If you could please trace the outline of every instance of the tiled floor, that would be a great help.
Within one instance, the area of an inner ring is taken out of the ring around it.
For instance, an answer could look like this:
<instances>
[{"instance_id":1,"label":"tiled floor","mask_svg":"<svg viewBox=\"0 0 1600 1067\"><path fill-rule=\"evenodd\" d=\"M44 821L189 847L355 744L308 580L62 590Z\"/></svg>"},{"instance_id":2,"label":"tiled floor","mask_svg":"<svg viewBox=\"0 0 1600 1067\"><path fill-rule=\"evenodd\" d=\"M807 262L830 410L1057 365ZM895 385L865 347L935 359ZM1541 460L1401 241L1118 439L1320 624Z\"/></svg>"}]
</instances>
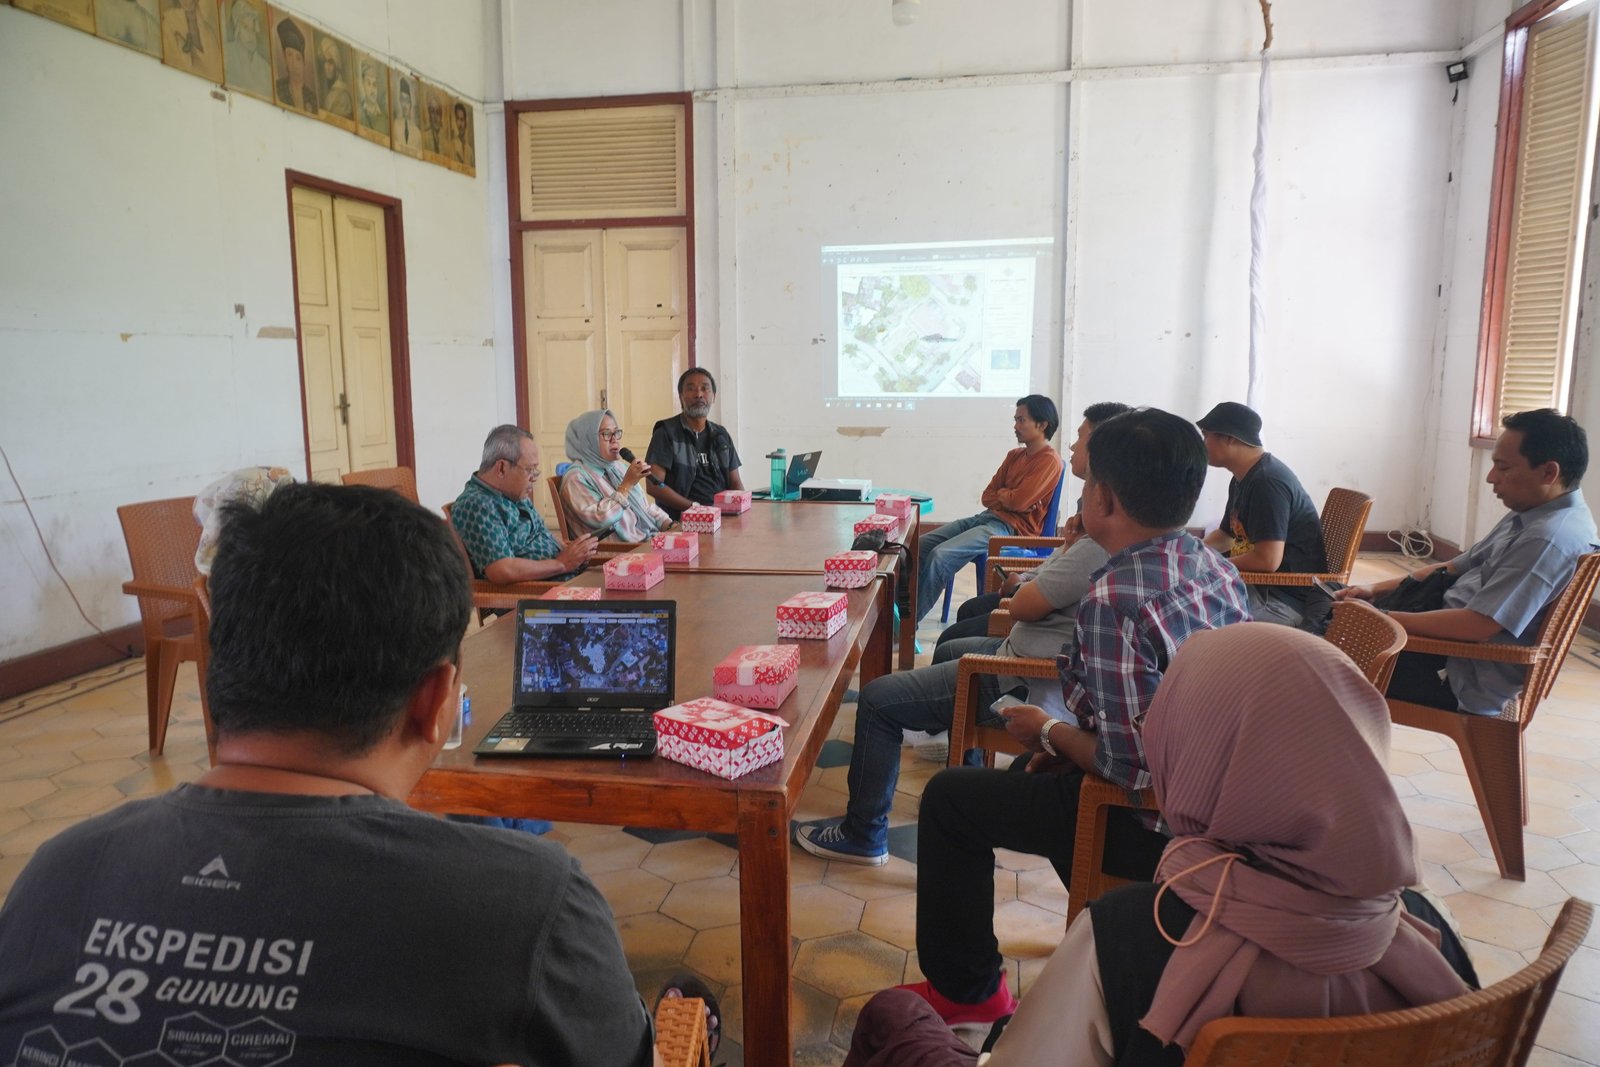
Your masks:
<instances>
[{"instance_id":1,"label":"tiled floor","mask_svg":"<svg viewBox=\"0 0 1600 1067\"><path fill-rule=\"evenodd\" d=\"M1600 642L1585 635L1575 645L1554 692L1526 734L1532 803L1526 883L1500 880L1459 757L1447 739L1397 728L1392 771L1421 846L1427 883L1444 895L1460 923L1484 982L1496 981L1535 957L1560 903L1570 895L1600 899ZM0 704L0 893L6 892L38 843L78 820L195 777L207 766L193 672L180 672L173 724L162 758L146 754L143 665L132 661ZM554 832L578 857L611 903L639 986L652 995L666 976L685 969L697 972L722 996L729 1018L720 1062L741 1064L737 870L733 849L704 837L655 843L616 828L559 824ZM840 1063L855 1016L871 992L919 977L914 946L915 867L898 857L879 869L823 862L796 849L793 854L796 1063ZM1061 935L1067 893L1046 862L1032 857L1003 854L996 874L997 928L1024 992ZM1600 1065L1600 933L1597 928L1573 960L1549 1012L1533 1065ZM845 768L819 766L797 812L801 819L841 814L845 801ZM907 752L893 822L913 823L921 789L937 768ZM1363 557L1356 579L1382 578L1397 571L1397 557ZM854 709L845 706L833 736L850 740ZM922 630L929 651L939 625L931 620Z\"/></svg>"}]
</instances>

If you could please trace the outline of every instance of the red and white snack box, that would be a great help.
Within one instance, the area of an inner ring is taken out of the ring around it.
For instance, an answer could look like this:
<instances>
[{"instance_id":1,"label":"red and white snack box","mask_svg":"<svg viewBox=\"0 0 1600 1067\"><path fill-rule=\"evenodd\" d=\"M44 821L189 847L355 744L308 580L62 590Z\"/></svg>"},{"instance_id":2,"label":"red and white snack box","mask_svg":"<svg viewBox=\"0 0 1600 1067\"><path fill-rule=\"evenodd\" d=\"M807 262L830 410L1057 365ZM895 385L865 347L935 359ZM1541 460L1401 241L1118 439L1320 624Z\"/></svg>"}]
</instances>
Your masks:
<instances>
[{"instance_id":1,"label":"red and white snack box","mask_svg":"<svg viewBox=\"0 0 1600 1067\"><path fill-rule=\"evenodd\" d=\"M713 696L717 699L750 708L778 708L796 687L800 653L799 646L791 644L739 646L713 668Z\"/></svg>"},{"instance_id":2,"label":"red and white snack box","mask_svg":"<svg viewBox=\"0 0 1600 1067\"><path fill-rule=\"evenodd\" d=\"M805 592L794 595L778 605L776 611L778 637L826 639L845 626L848 595L841 592Z\"/></svg>"},{"instance_id":3,"label":"red and white snack box","mask_svg":"<svg viewBox=\"0 0 1600 1067\"><path fill-rule=\"evenodd\" d=\"M830 588L860 588L870 583L877 574L879 554L869 551L846 551L828 557L825 561L825 584Z\"/></svg>"},{"instance_id":4,"label":"red and white snack box","mask_svg":"<svg viewBox=\"0 0 1600 1067\"><path fill-rule=\"evenodd\" d=\"M882 529L887 540L894 540L899 533L900 522L895 516L879 512L865 517L854 524L854 532L857 536L871 529Z\"/></svg>"},{"instance_id":5,"label":"red and white snack box","mask_svg":"<svg viewBox=\"0 0 1600 1067\"><path fill-rule=\"evenodd\" d=\"M538 599L555 600L602 600L602 590L597 587L578 587L570 585L563 585L546 591Z\"/></svg>"},{"instance_id":6,"label":"red and white snack box","mask_svg":"<svg viewBox=\"0 0 1600 1067\"><path fill-rule=\"evenodd\" d=\"M646 590L661 582L665 578L664 558L660 553L631 553L614 556L604 563L604 585L606 589L625 590Z\"/></svg>"},{"instance_id":7,"label":"red and white snack box","mask_svg":"<svg viewBox=\"0 0 1600 1067\"><path fill-rule=\"evenodd\" d=\"M783 758L783 727L789 724L777 716L736 706L713 698L699 698L655 712L653 719L657 734L657 753L664 757L727 779L733 779Z\"/></svg>"},{"instance_id":8,"label":"red and white snack box","mask_svg":"<svg viewBox=\"0 0 1600 1067\"><path fill-rule=\"evenodd\" d=\"M682 529L686 532L709 533L719 531L721 526L722 511L716 507L701 505L695 505L683 510L680 517Z\"/></svg>"},{"instance_id":9,"label":"red and white snack box","mask_svg":"<svg viewBox=\"0 0 1600 1067\"><path fill-rule=\"evenodd\" d=\"M670 532L652 534L651 539L652 548L663 555L665 562L678 564L696 561L699 555L699 537L696 533Z\"/></svg>"},{"instance_id":10,"label":"red and white snack box","mask_svg":"<svg viewBox=\"0 0 1600 1067\"><path fill-rule=\"evenodd\" d=\"M725 490L715 494L714 499L716 506L725 514L739 514L752 509L752 492L747 490Z\"/></svg>"},{"instance_id":11,"label":"red and white snack box","mask_svg":"<svg viewBox=\"0 0 1600 1067\"><path fill-rule=\"evenodd\" d=\"M899 494L880 494L875 501L875 509L877 513L891 515L898 519L902 529L908 529L910 517L915 514L918 506L909 495Z\"/></svg>"}]
</instances>

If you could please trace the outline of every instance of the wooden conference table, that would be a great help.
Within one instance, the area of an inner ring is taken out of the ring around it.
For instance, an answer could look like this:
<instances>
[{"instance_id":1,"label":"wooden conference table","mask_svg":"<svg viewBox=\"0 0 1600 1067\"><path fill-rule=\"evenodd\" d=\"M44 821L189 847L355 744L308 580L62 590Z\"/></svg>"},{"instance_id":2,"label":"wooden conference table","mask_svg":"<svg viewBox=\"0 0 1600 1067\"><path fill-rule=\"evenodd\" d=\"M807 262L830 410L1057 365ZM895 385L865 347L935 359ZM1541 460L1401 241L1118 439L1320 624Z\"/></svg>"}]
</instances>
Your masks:
<instances>
[{"instance_id":1,"label":"wooden conference table","mask_svg":"<svg viewBox=\"0 0 1600 1067\"><path fill-rule=\"evenodd\" d=\"M476 712L459 749L442 753L409 797L412 806L429 811L522 817L733 834L738 838L745 1061L753 1067L786 1067L792 1061L789 822L851 679L859 666L863 683L891 669L893 654L891 574L882 572L868 587L848 591L847 625L827 641L799 641L801 661L796 690L777 711L787 722L784 759L731 782L661 758L631 761L477 758L471 750L510 704L515 623L508 615L469 636L462 647L462 673ZM742 516L727 516L719 535L702 535L700 561L671 569L662 583L645 592L608 591L606 599L666 599L678 602L677 700L710 695L712 667L737 645L776 643L775 605L795 593L825 588L820 571L803 565L848 545L851 528L863 505L763 504ZM585 573L574 584L600 585L599 573ZM767 543L762 551L745 541ZM793 570L774 572L784 562Z\"/></svg>"}]
</instances>

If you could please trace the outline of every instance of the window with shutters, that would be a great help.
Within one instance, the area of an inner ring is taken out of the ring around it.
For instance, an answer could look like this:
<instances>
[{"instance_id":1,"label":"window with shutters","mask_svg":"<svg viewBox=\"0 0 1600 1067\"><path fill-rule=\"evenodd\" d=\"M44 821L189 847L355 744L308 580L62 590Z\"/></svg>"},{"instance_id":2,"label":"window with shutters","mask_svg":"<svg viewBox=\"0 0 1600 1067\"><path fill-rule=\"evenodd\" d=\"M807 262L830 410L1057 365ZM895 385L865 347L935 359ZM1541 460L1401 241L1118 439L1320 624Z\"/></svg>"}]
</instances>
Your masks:
<instances>
[{"instance_id":1,"label":"window with shutters","mask_svg":"<svg viewBox=\"0 0 1600 1067\"><path fill-rule=\"evenodd\" d=\"M1566 410L1572 375L1572 353L1578 309L1579 258L1583 243L1594 155L1596 105L1594 91L1596 0L1536 0L1515 12L1507 22L1473 417L1474 443L1492 442L1506 413L1544 407Z\"/></svg>"}]
</instances>

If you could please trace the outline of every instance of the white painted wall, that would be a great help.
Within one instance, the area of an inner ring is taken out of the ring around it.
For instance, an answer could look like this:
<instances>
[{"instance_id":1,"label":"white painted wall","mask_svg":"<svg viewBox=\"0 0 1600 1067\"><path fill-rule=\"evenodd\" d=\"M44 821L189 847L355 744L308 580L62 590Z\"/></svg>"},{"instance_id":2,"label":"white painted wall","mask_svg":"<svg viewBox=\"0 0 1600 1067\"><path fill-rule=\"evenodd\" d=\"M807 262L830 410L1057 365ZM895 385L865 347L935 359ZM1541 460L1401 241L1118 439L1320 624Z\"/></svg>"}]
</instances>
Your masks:
<instances>
[{"instance_id":1,"label":"white painted wall","mask_svg":"<svg viewBox=\"0 0 1600 1067\"><path fill-rule=\"evenodd\" d=\"M1056 237L1063 297L1042 317L1036 384L1063 404L1069 427L1084 404L1109 397L1198 415L1218 399L1243 399L1246 384L1248 211L1256 95L1253 72L1222 67L1179 73L1163 65L1252 62L1262 32L1255 3L1006 0L978 5L926 0L916 25L895 28L886 3L834 0L803 4L697 0L571 5L552 0L508 0L507 95L526 98L700 89L696 195L700 221L700 358L724 375L723 412L749 458L776 446L826 449L825 472L932 490L942 519L968 513L1009 441L1009 402L973 402L956 417L883 419L884 435L864 440L840 434L841 418L819 407L833 338L817 255L821 244L1042 234ZM1440 55L1461 47L1464 17L1457 3L1327 2L1278 5L1275 56L1309 62L1277 67L1270 158L1268 445L1295 467L1316 499L1334 485L1353 485L1375 495L1374 528L1415 524L1421 517L1419 466L1395 458L1419 454L1435 344L1452 113ZM1198 517L1214 522L1226 481L1218 471ZM969 78L901 91L896 79ZM715 140L716 167L703 165L706 142Z\"/></svg>"},{"instance_id":2,"label":"white painted wall","mask_svg":"<svg viewBox=\"0 0 1600 1067\"><path fill-rule=\"evenodd\" d=\"M294 326L285 170L294 169L399 198L404 206L414 419L422 497L431 505L452 497L498 413L488 230L492 187L486 166L472 179L392 153L332 127L214 87L133 52L8 7L0 7L0 123L10 147L0 157L0 438L57 563L96 624L107 629L137 620L136 604L119 593L129 568L114 508L121 503L190 494L229 469L258 462L305 469L296 347L293 340L259 338L262 328ZM399 57L423 74L474 100L484 95L484 5L453 4L447 15L426 0L308 0L291 8L377 54ZM0 476L0 661L82 637L90 633L48 565L11 478ZM480 143L490 140L479 112Z\"/></svg>"}]
</instances>

